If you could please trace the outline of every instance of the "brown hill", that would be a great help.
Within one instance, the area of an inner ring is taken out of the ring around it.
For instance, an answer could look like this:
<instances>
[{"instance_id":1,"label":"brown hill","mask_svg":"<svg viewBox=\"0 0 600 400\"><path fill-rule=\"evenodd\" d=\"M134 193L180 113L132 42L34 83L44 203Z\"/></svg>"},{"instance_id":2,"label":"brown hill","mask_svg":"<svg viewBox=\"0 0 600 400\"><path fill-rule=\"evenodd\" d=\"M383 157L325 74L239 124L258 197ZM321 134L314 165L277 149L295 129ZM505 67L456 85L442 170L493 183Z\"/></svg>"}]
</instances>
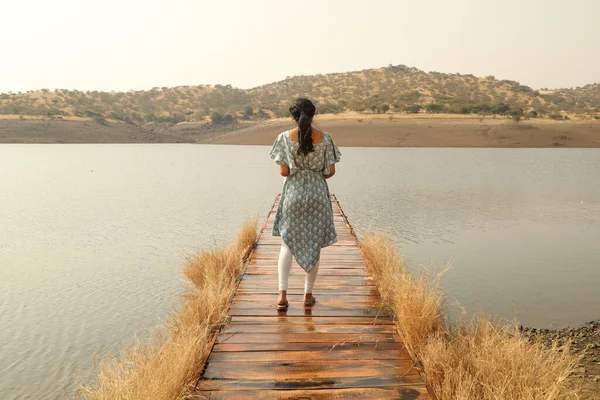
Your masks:
<instances>
[{"instance_id":1,"label":"brown hill","mask_svg":"<svg viewBox=\"0 0 600 400\"><path fill-rule=\"evenodd\" d=\"M498 80L491 76L482 78L468 75L427 72L401 65L391 66L385 68L312 76L297 76L248 90L243 90L227 85L205 85L168 88L156 88L146 91L113 92L56 90L52 91L45 89L23 93L0 93L0 115L46 117L61 119L92 119L101 124L120 121L139 126L151 123L175 124L180 122L211 121L218 124L232 122L236 119L249 120L263 120L286 115L290 100L299 96L309 97L318 102L320 113L337 113L347 111L366 113L404 112L417 113L493 114L561 119L569 115L584 118L600 118L600 84L592 84L580 88L538 91L514 81Z\"/></svg>"}]
</instances>

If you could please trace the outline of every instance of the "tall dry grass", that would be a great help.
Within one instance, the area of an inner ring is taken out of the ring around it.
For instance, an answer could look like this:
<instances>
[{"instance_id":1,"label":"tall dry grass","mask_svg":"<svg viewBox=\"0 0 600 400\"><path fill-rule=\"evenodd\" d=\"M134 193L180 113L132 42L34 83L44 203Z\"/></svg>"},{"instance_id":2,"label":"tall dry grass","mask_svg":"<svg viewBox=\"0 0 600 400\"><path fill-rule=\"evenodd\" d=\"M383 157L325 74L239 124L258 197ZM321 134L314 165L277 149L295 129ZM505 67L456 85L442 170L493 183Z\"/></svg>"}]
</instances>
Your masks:
<instances>
[{"instance_id":1,"label":"tall dry grass","mask_svg":"<svg viewBox=\"0 0 600 400\"><path fill-rule=\"evenodd\" d=\"M99 362L97 376L95 383L81 385L77 390L78 397L87 400L183 400L193 387L200 374L206 358L209 353L215 331L223 321L227 310L227 306L235 290L237 281L243 272L244 261L257 239L257 218L245 222L235 241L222 248L203 251L189 257L183 271L190 284L182 298L182 303L177 314L170 317L166 322L166 326L158 331L155 339L148 343L139 342L135 345L122 351L118 357L113 357Z\"/></svg>"},{"instance_id":2,"label":"tall dry grass","mask_svg":"<svg viewBox=\"0 0 600 400\"><path fill-rule=\"evenodd\" d=\"M377 284L383 302L392 309L396 318L396 325L404 343L413 359L417 359L429 336L435 333L443 334L446 330L446 323L443 313L443 306L445 298L438 285L440 276L433 277L425 273L415 277L406 271L403 260L393 246L385 236L366 233L360 244L360 250Z\"/></svg>"},{"instance_id":3,"label":"tall dry grass","mask_svg":"<svg viewBox=\"0 0 600 400\"><path fill-rule=\"evenodd\" d=\"M580 359L570 351L569 345L546 347L540 343L532 343L512 326L500 324L489 317L480 315L451 324L443 314L444 296L439 287L440 276L421 275L414 277L405 269L403 261L391 242L383 235L366 234L361 243L362 255L375 279L383 300L393 311L397 319L397 328L410 353L423 367L428 383L439 400L564 400L579 399L577 388L567 385L567 379Z\"/></svg>"}]
</instances>

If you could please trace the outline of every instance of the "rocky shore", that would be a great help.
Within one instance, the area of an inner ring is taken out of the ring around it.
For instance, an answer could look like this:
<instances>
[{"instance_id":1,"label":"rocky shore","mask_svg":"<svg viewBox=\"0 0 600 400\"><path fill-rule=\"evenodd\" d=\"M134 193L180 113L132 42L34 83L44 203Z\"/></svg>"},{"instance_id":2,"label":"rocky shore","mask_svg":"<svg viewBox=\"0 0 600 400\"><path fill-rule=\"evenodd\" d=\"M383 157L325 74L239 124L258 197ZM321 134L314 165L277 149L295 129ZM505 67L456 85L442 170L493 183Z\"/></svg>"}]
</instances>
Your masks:
<instances>
[{"instance_id":1,"label":"rocky shore","mask_svg":"<svg viewBox=\"0 0 600 400\"><path fill-rule=\"evenodd\" d=\"M574 352L583 355L578 366L570 378L572 385L582 385L582 399L591 399L596 400L600 399L600 320L589 322L580 327L555 330L530 328L522 327L522 331L532 340L537 340L549 346L556 340L561 344L571 341L572 348Z\"/></svg>"}]
</instances>

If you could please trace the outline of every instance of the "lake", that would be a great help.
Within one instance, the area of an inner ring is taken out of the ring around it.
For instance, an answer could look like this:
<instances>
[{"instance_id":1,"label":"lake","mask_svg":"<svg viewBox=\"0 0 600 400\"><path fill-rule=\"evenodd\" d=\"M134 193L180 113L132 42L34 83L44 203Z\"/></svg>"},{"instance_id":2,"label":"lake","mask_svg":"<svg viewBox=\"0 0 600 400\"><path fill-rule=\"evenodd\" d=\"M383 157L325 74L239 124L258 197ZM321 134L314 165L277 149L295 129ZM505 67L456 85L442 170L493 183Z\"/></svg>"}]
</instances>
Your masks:
<instances>
[{"instance_id":1,"label":"lake","mask_svg":"<svg viewBox=\"0 0 600 400\"><path fill-rule=\"evenodd\" d=\"M268 156L268 147L197 145L0 145L0 399L61 399L68 396L79 381L92 377L96 359L132 342L136 335L144 337L172 311L185 284L180 272L186 254L229 241L245 218L256 214L263 220L283 182ZM443 291L470 311L481 311L536 327L574 326L600 317L600 149L513 149L341 148L343 155L337 174L329 183L359 235L367 229L389 233L405 256L412 271L424 266L435 274L451 262L452 268L443 279Z\"/></svg>"}]
</instances>

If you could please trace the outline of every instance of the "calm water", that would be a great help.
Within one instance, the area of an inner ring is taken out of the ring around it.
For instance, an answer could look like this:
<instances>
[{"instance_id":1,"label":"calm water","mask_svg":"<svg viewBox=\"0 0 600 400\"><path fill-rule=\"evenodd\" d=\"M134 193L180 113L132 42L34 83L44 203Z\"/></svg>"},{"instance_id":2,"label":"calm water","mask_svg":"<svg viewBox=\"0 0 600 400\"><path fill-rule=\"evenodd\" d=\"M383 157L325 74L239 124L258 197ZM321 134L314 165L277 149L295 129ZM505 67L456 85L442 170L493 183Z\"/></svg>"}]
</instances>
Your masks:
<instances>
[{"instance_id":1,"label":"calm water","mask_svg":"<svg viewBox=\"0 0 600 400\"><path fill-rule=\"evenodd\" d=\"M0 145L0 399L61 399L69 396L78 380L93 376L94 360L131 342L135 335L143 336L173 310L183 282L179 271L186 253L228 240L245 217L257 214L263 219L282 183L267 155L267 147L174 145ZM359 234L369 227L392 235L408 259L411 269L423 264L435 272L452 260L452 269L444 278L444 290L454 299L472 311L487 311L507 320L516 317L524 324L542 327L572 326L600 317L600 150L590 149L420 149L342 148L343 160L330 184Z\"/></svg>"}]
</instances>

